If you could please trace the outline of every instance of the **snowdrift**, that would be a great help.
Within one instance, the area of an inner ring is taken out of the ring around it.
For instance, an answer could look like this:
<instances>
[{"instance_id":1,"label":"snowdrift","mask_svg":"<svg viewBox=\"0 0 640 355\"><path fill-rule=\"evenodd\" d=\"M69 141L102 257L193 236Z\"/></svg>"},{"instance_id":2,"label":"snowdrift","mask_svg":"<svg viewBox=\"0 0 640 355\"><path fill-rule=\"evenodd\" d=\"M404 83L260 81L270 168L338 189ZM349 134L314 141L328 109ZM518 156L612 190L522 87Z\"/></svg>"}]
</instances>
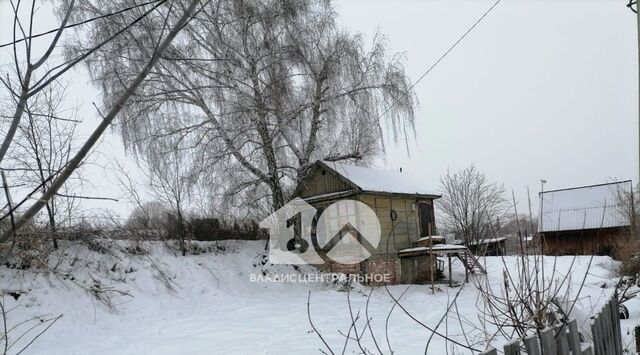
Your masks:
<instances>
[{"instance_id":1,"label":"snowdrift","mask_svg":"<svg viewBox=\"0 0 640 355\"><path fill-rule=\"evenodd\" d=\"M342 286L323 283L285 283L251 282L251 275L266 274L315 273L314 268L267 264L264 255L264 241L195 242L192 254L183 257L174 249L160 242L103 241L89 245L81 242L67 242L48 262L53 271L23 270L1 267L0 286L7 295L4 301L9 327L31 319L16 328L26 330L43 317L63 316L31 346L26 353L47 354L297 354L317 353L323 345L310 326L307 314L307 301L310 296L309 312L317 330L333 348L340 353L351 324L348 297L354 314L369 320L382 352L389 353L389 346L398 354L422 353L431 333L407 316L405 312L394 305L389 293L400 299L403 308L424 324L435 326L441 319L449 302L460 289L440 286L434 295L428 285L400 285L375 289L359 286L346 293ZM482 307L477 290L468 283L460 292L456 309L447 317L439 329L453 339L479 347L485 340L478 318L478 307ZM595 257L581 294L581 312L587 315L612 292L615 262L606 257ZM504 270L517 262L516 257L488 257L483 259L488 271L488 280L495 289L500 290ZM574 263L571 285L578 285L587 269L589 257L578 257ZM452 344L435 335L429 346L429 353L444 353ZM547 262L557 262L559 270L568 269L573 257L560 257ZM456 263L453 278L464 280L464 269ZM377 347L370 337L362 343L371 350ZM640 318L640 307L631 307L632 318ZM347 353L360 352L356 343L347 346ZM635 321L624 321L623 331L633 327ZM27 336L15 345L16 350L32 337Z\"/></svg>"}]
</instances>

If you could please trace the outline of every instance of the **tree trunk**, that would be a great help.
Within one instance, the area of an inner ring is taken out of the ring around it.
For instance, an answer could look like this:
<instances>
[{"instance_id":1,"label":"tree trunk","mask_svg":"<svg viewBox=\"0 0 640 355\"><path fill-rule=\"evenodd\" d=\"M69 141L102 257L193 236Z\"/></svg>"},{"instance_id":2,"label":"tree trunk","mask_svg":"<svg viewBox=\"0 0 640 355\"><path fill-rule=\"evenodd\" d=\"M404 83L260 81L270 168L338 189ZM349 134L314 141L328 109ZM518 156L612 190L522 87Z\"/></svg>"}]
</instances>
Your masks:
<instances>
[{"instance_id":1,"label":"tree trunk","mask_svg":"<svg viewBox=\"0 0 640 355\"><path fill-rule=\"evenodd\" d=\"M284 206L286 202L285 200L284 193L281 186L280 182L277 177L273 177L269 185L272 195L272 203L274 211L279 209Z\"/></svg>"},{"instance_id":2,"label":"tree trunk","mask_svg":"<svg viewBox=\"0 0 640 355\"><path fill-rule=\"evenodd\" d=\"M58 250L58 243L56 233L56 224L54 212L50 203L47 203L46 205L47 215L48 213L49 228L48 232L53 244L54 249Z\"/></svg>"},{"instance_id":3,"label":"tree trunk","mask_svg":"<svg viewBox=\"0 0 640 355\"><path fill-rule=\"evenodd\" d=\"M178 226L179 230L180 246L182 255L184 256L186 255L185 230L185 226L183 218L183 216L180 209L179 208L177 213L178 217Z\"/></svg>"}]
</instances>

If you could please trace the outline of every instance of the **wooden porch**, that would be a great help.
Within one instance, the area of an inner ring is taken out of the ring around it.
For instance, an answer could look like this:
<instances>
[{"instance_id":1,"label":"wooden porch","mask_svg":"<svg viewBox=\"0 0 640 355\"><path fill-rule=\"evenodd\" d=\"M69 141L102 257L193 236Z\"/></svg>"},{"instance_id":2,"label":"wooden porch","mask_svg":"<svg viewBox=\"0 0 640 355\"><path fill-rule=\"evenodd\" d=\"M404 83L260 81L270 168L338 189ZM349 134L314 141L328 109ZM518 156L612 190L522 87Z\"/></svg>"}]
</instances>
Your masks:
<instances>
[{"instance_id":1,"label":"wooden porch","mask_svg":"<svg viewBox=\"0 0 640 355\"><path fill-rule=\"evenodd\" d=\"M465 278L464 282L468 282L468 275L477 273L486 274L486 271L474 254L465 246L461 245L443 244L433 244L428 246L421 246L405 249L397 252L401 260L403 279L403 283L415 283L423 278L416 274L417 266L413 268L410 266L412 259L416 264L420 259L430 261L431 266L428 268L430 273L428 282L433 284L437 283L436 280L437 270L439 270L444 274L444 259L447 259L448 269L448 283L452 288L454 284L452 269L452 261L454 257L460 260L465 269ZM436 269L432 268L435 263Z\"/></svg>"}]
</instances>

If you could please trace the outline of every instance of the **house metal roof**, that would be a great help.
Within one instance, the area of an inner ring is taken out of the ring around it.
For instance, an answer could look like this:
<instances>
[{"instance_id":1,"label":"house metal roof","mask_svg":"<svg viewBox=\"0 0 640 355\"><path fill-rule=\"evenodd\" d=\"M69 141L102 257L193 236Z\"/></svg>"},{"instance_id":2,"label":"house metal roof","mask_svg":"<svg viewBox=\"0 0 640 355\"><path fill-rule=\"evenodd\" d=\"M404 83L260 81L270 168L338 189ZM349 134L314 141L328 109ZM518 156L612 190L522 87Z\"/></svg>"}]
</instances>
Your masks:
<instances>
[{"instance_id":1,"label":"house metal roof","mask_svg":"<svg viewBox=\"0 0 640 355\"><path fill-rule=\"evenodd\" d=\"M378 192L396 194L403 194L420 195L440 197L438 193L426 186L426 184L415 178L403 173L370 168L327 161L322 161L323 164L333 170L365 192Z\"/></svg>"},{"instance_id":2,"label":"house metal roof","mask_svg":"<svg viewBox=\"0 0 640 355\"><path fill-rule=\"evenodd\" d=\"M622 212L624 207L616 196L621 192L631 193L633 183L629 180L618 182L550 191L545 191L539 194L540 200L540 220L538 227L538 232L546 232L593 229L628 226L629 222Z\"/></svg>"}]
</instances>

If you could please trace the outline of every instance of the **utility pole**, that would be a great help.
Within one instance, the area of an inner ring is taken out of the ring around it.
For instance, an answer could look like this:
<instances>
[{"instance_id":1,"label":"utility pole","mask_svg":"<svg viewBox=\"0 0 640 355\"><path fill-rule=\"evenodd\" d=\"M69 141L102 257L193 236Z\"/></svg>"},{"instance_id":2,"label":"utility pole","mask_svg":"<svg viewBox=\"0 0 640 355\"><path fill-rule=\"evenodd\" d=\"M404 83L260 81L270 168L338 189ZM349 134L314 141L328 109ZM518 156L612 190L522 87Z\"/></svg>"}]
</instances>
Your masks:
<instances>
[{"instance_id":1,"label":"utility pole","mask_svg":"<svg viewBox=\"0 0 640 355\"><path fill-rule=\"evenodd\" d=\"M637 50L638 58L638 115L639 113L638 122L638 170L639 174L638 176L638 180L636 180L636 186L640 186L640 11L638 11L638 0L629 0L627 7L636 13L637 30L638 52ZM632 183L631 190L631 197L632 201L631 212L632 214L630 224L631 222L631 233L632 239L636 239L636 228L635 223L636 223L634 194L632 193L635 187ZM635 10L633 6L633 5L635 5Z\"/></svg>"},{"instance_id":2,"label":"utility pole","mask_svg":"<svg viewBox=\"0 0 640 355\"><path fill-rule=\"evenodd\" d=\"M638 96L638 104L639 114L638 131L639 135L638 140L638 160L639 166L638 164L639 171L638 180L636 182L636 184L640 183L640 15L640 11L638 11L638 0L634 1L636 7L636 11L635 11L637 19L638 49L638 65L639 69L638 76L638 89L639 87ZM630 0L629 4L630 6L633 0ZM632 188L633 190L633 185Z\"/></svg>"},{"instance_id":3,"label":"utility pole","mask_svg":"<svg viewBox=\"0 0 640 355\"><path fill-rule=\"evenodd\" d=\"M640 183L640 11L638 11L638 0L629 0L627 7L635 13L637 18L637 24L638 56L638 69L639 67L638 76L638 107L639 111L638 132L639 135L638 140L638 169L639 174L636 183ZM635 4L635 10L634 6Z\"/></svg>"},{"instance_id":4,"label":"utility pole","mask_svg":"<svg viewBox=\"0 0 640 355\"><path fill-rule=\"evenodd\" d=\"M545 179L540 179L541 185L541 191L539 195L540 197L540 211L538 219L539 228L537 229L540 231L538 237L538 241L540 244L540 255L544 255L544 244L545 246L544 235L543 223L544 217L544 186L548 181ZM542 268L544 275L544 265ZM544 282L543 287L544 289Z\"/></svg>"},{"instance_id":5,"label":"utility pole","mask_svg":"<svg viewBox=\"0 0 640 355\"><path fill-rule=\"evenodd\" d=\"M544 190L544 186L547 182L547 180L545 179L540 179L541 185L541 191L539 194L539 200L540 204L539 209L539 218L538 216L539 221L538 222L539 226L538 230L542 231L543 224L543 212L544 194L543 196Z\"/></svg>"}]
</instances>

